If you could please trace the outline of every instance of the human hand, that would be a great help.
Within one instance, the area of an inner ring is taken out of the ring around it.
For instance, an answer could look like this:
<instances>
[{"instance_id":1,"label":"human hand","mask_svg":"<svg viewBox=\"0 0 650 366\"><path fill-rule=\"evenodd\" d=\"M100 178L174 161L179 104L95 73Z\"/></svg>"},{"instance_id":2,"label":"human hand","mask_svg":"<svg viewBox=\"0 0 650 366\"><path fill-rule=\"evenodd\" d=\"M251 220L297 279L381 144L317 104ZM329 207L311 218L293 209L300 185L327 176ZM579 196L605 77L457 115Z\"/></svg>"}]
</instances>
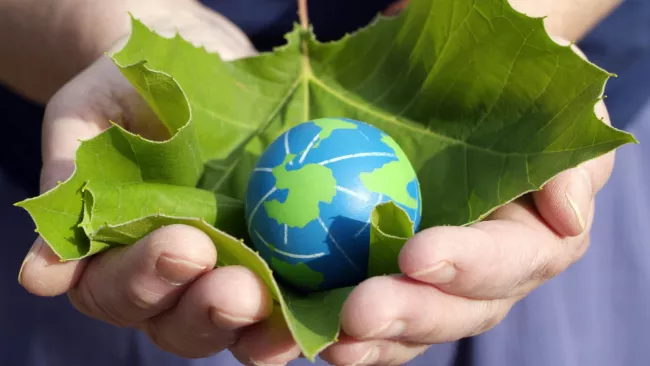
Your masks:
<instances>
[{"instance_id":1,"label":"human hand","mask_svg":"<svg viewBox=\"0 0 650 366\"><path fill-rule=\"evenodd\" d=\"M614 151L560 174L546 184L542 190L523 197L498 209L485 220L467 227L436 227L422 231L406 243L399 256L399 264L403 275L370 278L360 285L351 293L344 306L341 317L342 330L345 334L338 343L323 352L322 358L336 365L403 364L421 354L432 344L449 342L483 333L494 327L504 319L513 305L542 284L560 273L582 257L588 247L594 209L594 197L610 177L614 162ZM596 107L596 113L606 124L610 123L604 103L600 102ZM578 49L573 48L579 55L584 56Z\"/></svg>"},{"instance_id":2,"label":"human hand","mask_svg":"<svg viewBox=\"0 0 650 366\"><path fill-rule=\"evenodd\" d=\"M613 168L614 152L559 174L542 188L496 210L487 219L467 227L435 227L422 231L406 243L399 256L399 265L403 274L370 278L355 288L344 304L341 315L342 334L339 341L320 354L323 359L335 365L397 365L406 363L423 352L432 344L449 342L486 332L504 319L514 304L545 282L565 270L586 252L589 242L589 231L592 224L595 196L607 181ZM286 364L299 355L299 351L289 346L292 341L287 331L273 341L283 343L288 351L278 354L274 344L265 344L264 331L254 330L243 335L232 351L244 363L248 357L269 364ZM605 105L601 101L595 111L605 123L610 124Z\"/></svg>"},{"instance_id":3,"label":"human hand","mask_svg":"<svg viewBox=\"0 0 650 366\"><path fill-rule=\"evenodd\" d=\"M326 350L322 357L337 364L359 361L369 351L380 350L377 362L400 363L412 358L431 344L460 338L485 331L502 319L513 304L534 288L581 256L587 247L593 196L609 177L613 160L610 154L557 177L541 191L503 207L485 221L468 228L432 228L418 235L406 245L400 257L400 266L407 275L374 278L362 283L350 296L342 312L343 340ZM247 363L252 359L269 364L283 364L298 356L299 351L284 328L270 325L282 319L267 319L271 309L271 300L264 286L250 271L240 267L229 267L212 270L217 255L209 238L193 228L177 226L158 230L132 247L114 250L87 260L61 263L40 238L27 256L20 278L23 285L31 292L44 296L68 293L75 306L92 317L123 326L135 326L147 332L159 347L186 357L206 356L229 346L241 361ZM90 138L106 128L108 120L121 120L128 129L151 138L168 137L149 109L109 61L102 58L59 91L49 104L44 123L43 145L44 161L42 190L46 191L70 175L78 139ZM432 280L431 273L421 271L437 260L451 262L456 275L444 283ZM392 336L372 331L395 319L404 321L404 334ZM431 304L454 310L443 319L435 313L420 313ZM570 202L564 193L571 186L574 202ZM581 216L574 215L573 206L577 206ZM527 243L517 243L523 238L532 240Z\"/></svg>"},{"instance_id":4,"label":"human hand","mask_svg":"<svg viewBox=\"0 0 650 366\"><path fill-rule=\"evenodd\" d=\"M73 305L82 312L94 318L119 326L137 327L147 333L154 343L163 349L185 357L204 357L232 345L254 323L263 328L272 308L272 300L263 283L248 269L236 266L214 269L218 254L210 238L200 230L184 226L169 226L156 231L132 246L116 249L79 261L62 262L39 237L25 259L19 280L28 291L39 296L52 296L67 293ZM89 139L109 127L109 120L117 121L131 131L156 140L167 138L169 134L138 94L107 57L102 57L57 92L47 105L43 126L43 165L41 191L45 192L69 177L74 168L73 159L80 139ZM179 18L167 20L161 19L152 25L159 33L168 34L176 27L185 38L219 52L224 59L231 59L254 54L253 46L234 27L214 14L197 7L175 11Z\"/></svg>"}]
</instances>

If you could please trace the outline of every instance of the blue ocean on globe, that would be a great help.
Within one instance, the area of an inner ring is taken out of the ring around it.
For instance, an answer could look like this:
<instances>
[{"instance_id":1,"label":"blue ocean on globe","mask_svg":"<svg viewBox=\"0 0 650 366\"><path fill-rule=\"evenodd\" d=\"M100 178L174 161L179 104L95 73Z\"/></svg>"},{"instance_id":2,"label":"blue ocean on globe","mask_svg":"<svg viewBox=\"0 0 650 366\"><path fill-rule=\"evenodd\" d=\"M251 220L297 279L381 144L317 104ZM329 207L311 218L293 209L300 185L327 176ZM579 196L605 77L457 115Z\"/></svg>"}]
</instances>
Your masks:
<instances>
[{"instance_id":1,"label":"blue ocean on globe","mask_svg":"<svg viewBox=\"0 0 650 366\"><path fill-rule=\"evenodd\" d=\"M302 290L315 291L356 285L367 277L370 236L370 217L375 205L391 201L406 211L417 230L421 217L421 201L420 190L415 171L404 153L394 140L378 128L362 122L341 118L325 118L306 122L289 129L268 146L259 159L249 179L246 195L246 219L253 246L274 270L276 277Z\"/></svg>"}]
</instances>

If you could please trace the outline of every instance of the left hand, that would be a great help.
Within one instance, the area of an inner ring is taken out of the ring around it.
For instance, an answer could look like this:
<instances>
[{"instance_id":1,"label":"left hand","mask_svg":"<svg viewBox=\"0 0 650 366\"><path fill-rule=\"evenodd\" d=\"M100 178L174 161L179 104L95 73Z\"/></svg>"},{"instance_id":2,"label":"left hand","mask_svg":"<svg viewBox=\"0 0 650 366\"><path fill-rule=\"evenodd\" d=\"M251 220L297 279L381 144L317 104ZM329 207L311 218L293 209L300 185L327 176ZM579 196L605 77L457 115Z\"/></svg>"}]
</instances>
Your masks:
<instances>
[{"instance_id":1,"label":"left hand","mask_svg":"<svg viewBox=\"0 0 650 366\"><path fill-rule=\"evenodd\" d=\"M614 162L614 151L558 175L540 190L499 208L485 220L467 227L435 227L422 231L406 243L399 256L400 269L405 274L370 278L355 288L344 305L341 316L342 334L339 341L320 354L322 358L335 365L396 365L405 363L422 353L432 344L448 342L480 334L490 329L503 320L513 305L543 283L559 274L580 258L587 250L594 209L594 197L610 177ZM285 331L273 341L286 345L282 354L272 351L274 345L257 343L258 336L269 330L262 326L244 336L232 351L236 355L248 348L255 360L267 364L285 364L300 354L297 346L290 347L290 335ZM609 125L609 120L604 103L598 103L596 113Z\"/></svg>"},{"instance_id":2,"label":"left hand","mask_svg":"<svg viewBox=\"0 0 650 366\"><path fill-rule=\"evenodd\" d=\"M345 303L341 316L342 328L346 335L344 340L326 350L322 357L334 364L387 364L392 365L405 363L422 353L432 344L454 341L486 332L504 319L513 305L545 282L558 275L583 256L589 246L589 233L593 218L595 196L608 180L613 169L615 152L611 152L558 175L540 190L501 207L484 220L468 227L435 227L422 231L406 243L399 256L399 266L404 275L377 277L367 280L355 289ZM607 124L611 124L604 102L596 105L596 114ZM576 53L585 56L574 46Z\"/></svg>"}]
</instances>

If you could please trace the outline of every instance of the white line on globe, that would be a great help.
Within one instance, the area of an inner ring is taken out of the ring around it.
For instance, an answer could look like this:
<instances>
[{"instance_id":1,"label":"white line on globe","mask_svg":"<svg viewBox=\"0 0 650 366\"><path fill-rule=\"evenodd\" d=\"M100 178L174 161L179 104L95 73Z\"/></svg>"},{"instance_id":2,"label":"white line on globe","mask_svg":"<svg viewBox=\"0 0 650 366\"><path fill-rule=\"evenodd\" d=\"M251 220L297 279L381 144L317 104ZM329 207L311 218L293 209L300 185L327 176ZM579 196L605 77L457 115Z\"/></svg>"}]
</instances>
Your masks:
<instances>
[{"instance_id":1,"label":"white line on globe","mask_svg":"<svg viewBox=\"0 0 650 366\"><path fill-rule=\"evenodd\" d=\"M272 194L278 189L275 186L267 192L258 202L254 208L249 219L248 226L250 227L253 220L257 212L264 201Z\"/></svg>"},{"instance_id":2,"label":"white line on globe","mask_svg":"<svg viewBox=\"0 0 650 366\"><path fill-rule=\"evenodd\" d=\"M301 156L299 160L299 164L302 164L306 157L309 152L315 143L318 139L320 135L320 131L317 135L315 135Z\"/></svg>"},{"instance_id":3,"label":"white line on globe","mask_svg":"<svg viewBox=\"0 0 650 366\"><path fill-rule=\"evenodd\" d=\"M369 141L370 140L361 130L357 129L357 130L365 139Z\"/></svg>"},{"instance_id":4,"label":"white line on globe","mask_svg":"<svg viewBox=\"0 0 650 366\"><path fill-rule=\"evenodd\" d=\"M287 224L284 224L284 244L287 245L288 243L288 228Z\"/></svg>"},{"instance_id":5,"label":"white line on globe","mask_svg":"<svg viewBox=\"0 0 650 366\"><path fill-rule=\"evenodd\" d=\"M290 130L289 130L285 133L284 140L285 154L288 155L290 154L289 141L289 134ZM293 165L291 160L289 163L289 165Z\"/></svg>"},{"instance_id":6,"label":"white line on globe","mask_svg":"<svg viewBox=\"0 0 650 366\"><path fill-rule=\"evenodd\" d=\"M338 186L336 186L336 190L347 194L366 202L368 201L368 198L354 191L344 187Z\"/></svg>"},{"instance_id":7,"label":"white line on globe","mask_svg":"<svg viewBox=\"0 0 650 366\"><path fill-rule=\"evenodd\" d=\"M299 259L312 259L321 257L325 255L327 253L319 253L304 255L291 253L280 250L274 247L267 242L259 233L260 232L255 231L256 234L261 241L271 250L282 255L292 258Z\"/></svg>"},{"instance_id":8,"label":"white line on globe","mask_svg":"<svg viewBox=\"0 0 650 366\"><path fill-rule=\"evenodd\" d=\"M323 161L317 164L321 165L325 165L344 160L356 158L367 157L396 157L396 155L391 153L381 152L368 152L366 153L360 153L347 155L334 158Z\"/></svg>"},{"instance_id":9,"label":"white line on globe","mask_svg":"<svg viewBox=\"0 0 650 366\"><path fill-rule=\"evenodd\" d=\"M317 219L319 223L330 239L337 248L344 256L352 266L353 267L358 271L356 272L361 272L360 270L354 263L340 246L331 234L323 221L319 216Z\"/></svg>"},{"instance_id":10,"label":"white line on globe","mask_svg":"<svg viewBox=\"0 0 650 366\"><path fill-rule=\"evenodd\" d=\"M255 167L254 172L268 172L272 173L272 168L256 168Z\"/></svg>"}]
</instances>

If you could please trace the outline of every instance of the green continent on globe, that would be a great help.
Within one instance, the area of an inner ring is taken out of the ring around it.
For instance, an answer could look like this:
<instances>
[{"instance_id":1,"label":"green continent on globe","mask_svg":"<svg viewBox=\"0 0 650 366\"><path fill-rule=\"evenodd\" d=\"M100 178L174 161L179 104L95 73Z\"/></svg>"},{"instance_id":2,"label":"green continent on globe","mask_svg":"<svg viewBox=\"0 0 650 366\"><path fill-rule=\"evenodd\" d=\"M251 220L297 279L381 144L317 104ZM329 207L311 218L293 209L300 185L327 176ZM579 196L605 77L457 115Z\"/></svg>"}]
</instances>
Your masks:
<instances>
[{"instance_id":1,"label":"green continent on globe","mask_svg":"<svg viewBox=\"0 0 650 366\"><path fill-rule=\"evenodd\" d=\"M325 280L324 275L308 267L305 263L301 263L294 265L278 259L272 256L271 261L271 267L283 277L292 279L292 280L296 286L314 290L318 288Z\"/></svg>"},{"instance_id":2,"label":"green continent on globe","mask_svg":"<svg viewBox=\"0 0 650 366\"><path fill-rule=\"evenodd\" d=\"M315 124L322 129L319 135L319 139L313 147L313 148L317 148L323 140L327 139L331 135L334 130L345 129L357 129L357 125L353 123L348 122L344 120L335 118L323 118L312 121Z\"/></svg>"},{"instance_id":3,"label":"green continent on globe","mask_svg":"<svg viewBox=\"0 0 650 366\"><path fill-rule=\"evenodd\" d=\"M381 141L394 150L398 160L390 162L370 172L360 174L360 178L364 185L368 190L383 194L389 197L395 201L407 207L415 209L417 206L417 202L416 198L410 196L408 192L408 184L416 178L416 174L411 165L408 158L395 141L385 134Z\"/></svg>"},{"instance_id":4,"label":"green continent on globe","mask_svg":"<svg viewBox=\"0 0 650 366\"><path fill-rule=\"evenodd\" d=\"M286 199L283 203L275 199L263 203L269 217L276 220L280 224L285 224L291 227L301 228L320 216L319 202L331 203L333 198L336 194L336 181L330 168L316 164L308 164L296 170L288 171L285 166L296 156L289 153L281 165L273 168L272 172L276 180L276 189L288 189L288 194Z\"/></svg>"},{"instance_id":5,"label":"green continent on globe","mask_svg":"<svg viewBox=\"0 0 650 366\"><path fill-rule=\"evenodd\" d=\"M343 129L357 129L357 125L353 123L340 119L332 118L324 118L320 119L314 120L314 124L315 124L323 130L319 133L319 138L321 141L327 139L331 134L334 130Z\"/></svg>"}]
</instances>

